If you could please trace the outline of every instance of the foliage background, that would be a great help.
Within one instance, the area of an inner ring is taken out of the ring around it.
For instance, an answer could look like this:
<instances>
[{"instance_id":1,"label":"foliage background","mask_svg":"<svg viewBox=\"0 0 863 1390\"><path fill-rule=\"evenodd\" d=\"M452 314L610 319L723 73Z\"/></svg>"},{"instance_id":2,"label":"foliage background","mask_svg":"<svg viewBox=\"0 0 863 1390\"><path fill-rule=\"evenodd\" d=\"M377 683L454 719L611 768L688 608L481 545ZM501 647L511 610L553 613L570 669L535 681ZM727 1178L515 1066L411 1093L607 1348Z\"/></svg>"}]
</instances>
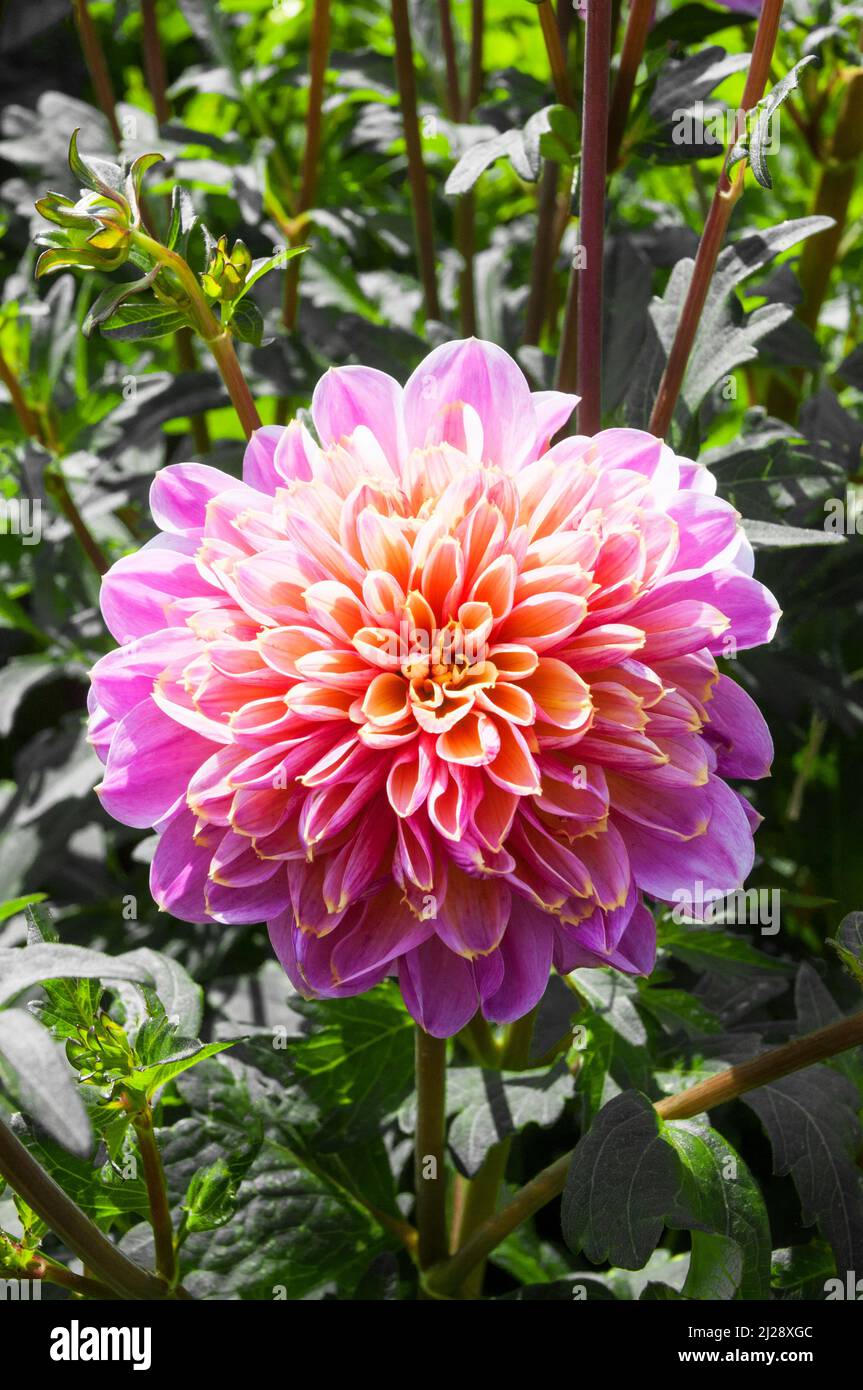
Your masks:
<instances>
[{"instance_id":1,"label":"foliage background","mask_svg":"<svg viewBox=\"0 0 863 1390\"><path fill-rule=\"evenodd\" d=\"M149 946L180 962L206 990L205 1037L260 1031L261 1038L189 1074L165 1093L161 1114L170 1182L178 1194L210 1151L235 1151L254 1113L264 1126L233 1222L186 1245L200 1291L230 1297L386 1297L411 1289L411 1275L392 1238L351 1195L360 1182L393 1217L410 1208L411 1027L392 991L328 1006L298 1004L272 960L264 927L190 927L156 911L146 885L154 839L108 821L92 792L100 768L83 735L88 668L110 645L97 609L98 582L58 501L60 475L109 561L136 547L152 533L145 496L155 470L194 456L239 474L243 435L206 354L180 368L174 340L84 338L80 327L106 277L65 275L34 284L34 201L49 189L78 196L66 162L73 128L88 155L115 156L111 132L95 101L67 0L38 4L6 3L0 12L0 84L7 98L0 129L0 345L52 445L27 440L0 389L0 488L4 497L42 500L43 540L28 546L8 528L0 537L0 657L0 947L23 940L22 899L44 893L54 906L63 940L114 953ZM744 926L692 944L666 927L659 970L650 983L631 988L593 971L577 997L551 989L539 1025L548 1045L574 1015L592 1039L575 1077L562 1063L516 1105L508 1182L520 1181L570 1146L599 1104L631 1084L656 1097L756 1048L829 1020L859 992L825 942L863 899L863 859L859 853L863 740L860 538L761 552L758 571L786 611L776 643L733 666L763 708L777 744L773 778L751 793L764 818L752 885L782 890L781 932L761 938ZM526 0L487 0L483 92L469 127L449 120L435 5L412 5L423 134L439 257L442 322L425 323L417 274L388 5L335 1L315 210L301 263L298 326L285 333L277 274L255 291L266 324L263 344L240 349L264 421L307 407L315 381L329 365L360 360L404 379L431 344L459 333L455 200L443 188L458 159L479 140L517 129L554 100L535 7ZM826 499L852 497L861 479L863 195L857 186L816 331L798 318L800 244L737 275L700 341L673 436L682 449L714 465L721 490L751 519L823 530ZM164 220L172 185L181 182L214 235L240 236L258 257L285 243L277 202L295 197L305 136L310 14L300 0L168 0L157 7L172 113L160 130L143 72L140 7L122 0L90 5L108 60L126 157L158 149L166 158L147 178L153 217ZM676 263L693 254L720 163L718 152L673 143L670 112L702 100L736 108L754 23L717 5L666 3L633 109L623 164L609 185L604 376L607 423L644 425L663 356L657 310ZM863 1252L856 1103L819 1110L816 1093L807 1099L815 1132L790 1132L818 1171L802 1176L750 1108L735 1103L714 1115L715 1126L744 1156L765 1198L774 1252L775 1296L820 1292L836 1250ZM863 6L788 0L774 77L814 50L822 64L806 74L765 190L751 178L731 222L734 242L813 213L820 167L811 136L829 143L850 71L859 69ZM538 386L551 384L575 228L568 230L552 279L552 309L538 346L521 345L536 223L536 188L502 158L475 184L477 332L516 353ZM496 1254L486 1287L491 1296L569 1296L568 1282L587 1262L565 1248L556 1203ZM648 1284L680 1289L690 1236L666 1229L646 1274L592 1265L590 1296L637 1298ZM451 1147L468 1173L503 1131L468 1068L455 1092ZM134 1201L103 1202L100 1220L133 1243L144 1231ZM847 1229L837 1235L827 1211L839 1190L848 1204ZM758 330L757 315L770 305L789 306L778 327ZM468 5L454 0L465 72ZM562 123L563 161L578 151L577 128ZM859 1089L862 1071L848 1060L831 1069ZM205 452L189 421L205 412L209 439ZM577 96L580 25L575 21L570 45ZM268 1041L277 1023L293 1041L279 1052ZM703 52L717 45L705 85Z\"/></svg>"}]
</instances>

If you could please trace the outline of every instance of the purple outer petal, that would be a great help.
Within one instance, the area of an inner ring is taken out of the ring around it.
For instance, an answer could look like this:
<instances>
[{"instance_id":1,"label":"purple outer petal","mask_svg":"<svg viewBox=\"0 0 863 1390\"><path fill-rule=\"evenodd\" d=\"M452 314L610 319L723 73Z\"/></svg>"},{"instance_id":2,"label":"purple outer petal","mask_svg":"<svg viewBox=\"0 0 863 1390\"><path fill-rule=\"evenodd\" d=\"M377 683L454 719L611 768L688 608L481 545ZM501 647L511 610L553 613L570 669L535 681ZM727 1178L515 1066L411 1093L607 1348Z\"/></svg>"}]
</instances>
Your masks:
<instances>
[{"instance_id":1,"label":"purple outer petal","mask_svg":"<svg viewBox=\"0 0 863 1390\"><path fill-rule=\"evenodd\" d=\"M165 715L149 697L133 708L117 726L109 751L104 778L97 791L101 801L107 812L122 823L140 828L153 826L185 792L191 775L215 750L215 744L181 727Z\"/></svg>"},{"instance_id":2,"label":"purple outer petal","mask_svg":"<svg viewBox=\"0 0 863 1390\"><path fill-rule=\"evenodd\" d=\"M498 951L504 966L503 981L494 994L483 999L482 1012L488 1020L497 1023L509 1023L529 1012L541 998L548 983L554 943L554 923L552 917L519 898L514 898L509 923Z\"/></svg>"},{"instance_id":3,"label":"purple outer petal","mask_svg":"<svg viewBox=\"0 0 863 1390\"><path fill-rule=\"evenodd\" d=\"M213 848L198 847L193 840L196 821L194 814L181 802L177 810L168 821L159 839L150 870L150 891L159 908L184 921L199 923L211 920L206 910L204 893Z\"/></svg>"},{"instance_id":4,"label":"purple outer petal","mask_svg":"<svg viewBox=\"0 0 863 1390\"><path fill-rule=\"evenodd\" d=\"M697 899L695 884L700 880L704 889L726 893L739 889L751 870L754 858L754 844L748 820L735 793L721 779L711 776L708 786L712 810L709 825L703 834L686 841L672 840L629 821L625 833L630 860L637 883L642 890L660 901L673 902L681 891Z\"/></svg>"},{"instance_id":5,"label":"purple outer petal","mask_svg":"<svg viewBox=\"0 0 863 1390\"><path fill-rule=\"evenodd\" d=\"M406 1006L413 1017L428 1034L439 1038L451 1036L467 1024L476 1012L479 1003L474 969L471 963L448 949L436 935L399 959L399 983Z\"/></svg>"},{"instance_id":6,"label":"purple outer petal","mask_svg":"<svg viewBox=\"0 0 863 1390\"><path fill-rule=\"evenodd\" d=\"M768 776L773 757L773 742L767 725L757 705L740 685L726 675L720 675L718 682L714 685L707 709L709 720L703 731L703 736L715 746L717 754L717 770L721 776L756 779Z\"/></svg>"}]
</instances>

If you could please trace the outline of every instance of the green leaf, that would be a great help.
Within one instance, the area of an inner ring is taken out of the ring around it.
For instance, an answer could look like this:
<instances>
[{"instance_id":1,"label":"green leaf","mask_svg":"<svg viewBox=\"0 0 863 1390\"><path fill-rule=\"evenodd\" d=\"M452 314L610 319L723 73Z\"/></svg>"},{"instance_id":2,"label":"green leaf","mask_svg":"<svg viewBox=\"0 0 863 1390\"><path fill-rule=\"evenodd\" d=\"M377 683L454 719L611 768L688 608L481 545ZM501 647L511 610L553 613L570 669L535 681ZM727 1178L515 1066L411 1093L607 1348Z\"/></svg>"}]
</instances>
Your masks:
<instances>
[{"instance_id":1,"label":"green leaf","mask_svg":"<svg viewBox=\"0 0 863 1390\"><path fill-rule=\"evenodd\" d=\"M837 1276L836 1263L831 1249L824 1241L815 1240L803 1245L773 1250L771 1266L771 1285L780 1296L814 1299L822 1298L826 1281Z\"/></svg>"},{"instance_id":2,"label":"green leaf","mask_svg":"<svg viewBox=\"0 0 863 1390\"><path fill-rule=\"evenodd\" d=\"M682 1028L691 1038L722 1032L722 1025L718 1017L694 995L682 989L651 987L643 987L639 993L639 1002L648 1009L669 1031L674 1032Z\"/></svg>"},{"instance_id":3,"label":"green leaf","mask_svg":"<svg viewBox=\"0 0 863 1390\"><path fill-rule=\"evenodd\" d=\"M845 969L858 984L863 985L863 913L854 912L847 915L840 924L835 939L829 939L827 944L835 950Z\"/></svg>"},{"instance_id":4,"label":"green leaf","mask_svg":"<svg viewBox=\"0 0 863 1390\"><path fill-rule=\"evenodd\" d=\"M451 1068L448 1074L448 1112L454 1114L448 1136L448 1144L461 1171L468 1177L474 1177L492 1147L531 1124L550 1126L560 1118L567 1100L573 1096L576 1083L562 1060L548 1070L502 1073L475 1067ZM400 1119L404 1128L404 1110Z\"/></svg>"},{"instance_id":5,"label":"green leaf","mask_svg":"<svg viewBox=\"0 0 863 1390\"><path fill-rule=\"evenodd\" d=\"M302 1005L309 1022L308 1036L286 1040L285 1050L268 1048L266 1060L259 1049L256 1055L267 1061L267 1074L281 1079L284 1084L294 1083L319 1116L318 1142L323 1149L376 1136L388 1116L395 1114L413 1088L414 1058L414 1024L395 988L387 983L364 995L337 1001Z\"/></svg>"},{"instance_id":6,"label":"green leaf","mask_svg":"<svg viewBox=\"0 0 863 1390\"><path fill-rule=\"evenodd\" d=\"M260 346L263 337L264 323L261 312L253 300L235 301L229 320L232 333L242 341L250 343L254 346Z\"/></svg>"},{"instance_id":7,"label":"green leaf","mask_svg":"<svg viewBox=\"0 0 863 1390\"><path fill-rule=\"evenodd\" d=\"M179 962L166 954L147 948L139 948L120 957L123 962L139 967L149 975L152 985L168 1019L180 1034L187 1037L196 1038L200 1030L203 1013L203 991Z\"/></svg>"},{"instance_id":8,"label":"green leaf","mask_svg":"<svg viewBox=\"0 0 863 1390\"><path fill-rule=\"evenodd\" d=\"M212 1164L197 1171L191 1181L183 1204L185 1230L191 1233L195 1231L212 1230L224 1225L230 1220L234 1212L236 1195L230 1168L224 1158L219 1158Z\"/></svg>"},{"instance_id":9,"label":"green leaf","mask_svg":"<svg viewBox=\"0 0 863 1390\"><path fill-rule=\"evenodd\" d=\"M748 277L786 250L832 225L832 218L813 216L789 221L746 236L724 250L719 256L684 379L679 406L680 423L684 427L694 415L712 387L737 366L757 357L757 343L792 315L791 305L767 304L744 316L733 293ZM672 344L693 273L694 261L686 257L675 265L662 300L654 299L648 311L666 357Z\"/></svg>"},{"instance_id":10,"label":"green leaf","mask_svg":"<svg viewBox=\"0 0 863 1390\"><path fill-rule=\"evenodd\" d=\"M142 966L81 947L47 943L17 948L0 948L0 1006L8 1003L23 991L49 980L85 978L107 980L129 980L144 984L153 983Z\"/></svg>"},{"instance_id":11,"label":"green leaf","mask_svg":"<svg viewBox=\"0 0 863 1390\"><path fill-rule=\"evenodd\" d=\"M728 931L686 926L666 919L659 924L659 945L697 970L706 970L729 975L744 975L759 972L790 973L790 967L785 963L758 952L742 937L731 935Z\"/></svg>"},{"instance_id":12,"label":"green leaf","mask_svg":"<svg viewBox=\"0 0 863 1390\"><path fill-rule=\"evenodd\" d=\"M162 1061L135 1067L130 1078L135 1088L145 1092L149 1098L168 1082L189 1069L235 1045L237 1040L232 1040L203 1044L191 1039L182 1039L174 1037L173 1042L175 1051Z\"/></svg>"},{"instance_id":13,"label":"green leaf","mask_svg":"<svg viewBox=\"0 0 863 1390\"><path fill-rule=\"evenodd\" d=\"M143 1181L137 1176L124 1177L106 1164L100 1168L70 1153L42 1130L30 1125L22 1116L13 1118L12 1127L36 1160L59 1184L68 1195L103 1229L109 1229L121 1219L136 1213L144 1217L149 1211L148 1198Z\"/></svg>"},{"instance_id":14,"label":"green leaf","mask_svg":"<svg viewBox=\"0 0 863 1390\"><path fill-rule=\"evenodd\" d=\"M551 130L550 112L566 109L551 105L535 113L521 130L509 130L488 139L481 139L472 144L462 155L449 175L444 190L447 195L454 196L466 192L474 185L482 173L501 158L507 158L518 177L527 182L534 182L538 179L541 166L540 141L543 133Z\"/></svg>"},{"instance_id":15,"label":"green leaf","mask_svg":"<svg viewBox=\"0 0 863 1390\"><path fill-rule=\"evenodd\" d=\"M662 1126L651 1101L636 1091L625 1092L607 1104L574 1149L563 1196L562 1221L564 1238L572 1251L582 1250L595 1264L606 1261L626 1269L639 1269L646 1263L660 1236L666 1212L670 1211L681 1182L680 1164L672 1148L662 1136Z\"/></svg>"},{"instance_id":16,"label":"green leaf","mask_svg":"<svg viewBox=\"0 0 863 1390\"><path fill-rule=\"evenodd\" d=\"M71 1073L60 1049L41 1025L27 1011L11 1008L0 1012L0 1077L8 1094L12 1096L22 1110L38 1122L56 1142L83 1159L88 1154L92 1141L90 1124Z\"/></svg>"},{"instance_id":17,"label":"green leaf","mask_svg":"<svg viewBox=\"0 0 863 1390\"><path fill-rule=\"evenodd\" d=\"M567 978L586 1001L595 1016L603 1018L624 1040L635 1046L644 1046L647 1041L646 1028L635 1007L635 1001L638 997L638 988L632 981L618 972L607 968L597 969L583 969L572 972Z\"/></svg>"},{"instance_id":18,"label":"green leaf","mask_svg":"<svg viewBox=\"0 0 863 1390\"><path fill-rule=\"evenodd\" d=\"M253 261L248 274L240 291L233 303L237 305L257 282L272 271L283 268L289 260L307 251L310 247L304 246L284 248L270 257L260 258Z\"/></svg>"},{"instance_id":19,"label":"green leaf","mask_svg":"<svg viewBox=\"0 0 863 1390\"><path fill-rule=\"evenodd\" d=\"M769 1299L771 1245L769 1220L761 1193L742 1159L720 1134L695 1120L666 1123L662 1133L680 1158L684 1184L666 1218L667 1226L692 1231L692 1253L689 1273L683 1293L695 1299L714 1298ZM731 1272L737 1276L729 1292Z\"/></svg>"},{"instance_id":20,"label":"green leaf","mask_svg":"<svg viewBox=\"0 0 863 1390\"><path fill-rule=\"evenodd\" d=\"M134 281L121 286L110 286L101 292L89 310L82 325L82 332L85 337L90 337L95 328L100 326L117 314L121 305L131 296L148 290L160 269L156 265L148 274Z\"/></svg>"},{"instance_id":21,"label":"green leaf","mask_svg":"<svg viewBox=\"0 0 863 1390\"><path fill-rule=\"evenodd\" d=\"M46 900L47 895L43 893L35 893L0 903L0 922L5 921L27 908L34 906Z\"/></svg>"},{"instance_id":22,"label":"green leaf","mask_svg":"<svg viewBox=\"0 0 863 1390\"><path fill-rule=\"evenodd\" d=\"M130 303L125 299L110 317L99 325L103 337L123 341L132 341L158 339L188 325L185 313L154 299L141 303Z\"/></svg>"},{"instance_id":23,"label":"green leaf","mask_svg":"<svg viewBox=\"0 0 863 1390\"><path fill-rule=\"evenodd\" d=\"M790 1173L799 1195L803 1225L817 1224L832 1247L839 1272L863 1269L863 1183L855 1160L861 1144L858 1089L846 1077L828 1066L816 1065L743 1095L742 1101L757 1114L772 1144L774 1171L783 1176Z\"/></svg>"},{"instance_id":24,"label":"green leaf","mask_svg":"<svg viewBox=\"0 0 863 1390\"><path fill-rule=\"evenodd\" d=\"M800 73L811 63L817 61L816 55L812 54L800 60L782 80L774 86L768 94L757 103L755 121L748 140L748 155L750 166L758 182L769 190L773 185L767 162L767 154L772 152L771 119L799 84Z\"/></svg>"}]
</instances>

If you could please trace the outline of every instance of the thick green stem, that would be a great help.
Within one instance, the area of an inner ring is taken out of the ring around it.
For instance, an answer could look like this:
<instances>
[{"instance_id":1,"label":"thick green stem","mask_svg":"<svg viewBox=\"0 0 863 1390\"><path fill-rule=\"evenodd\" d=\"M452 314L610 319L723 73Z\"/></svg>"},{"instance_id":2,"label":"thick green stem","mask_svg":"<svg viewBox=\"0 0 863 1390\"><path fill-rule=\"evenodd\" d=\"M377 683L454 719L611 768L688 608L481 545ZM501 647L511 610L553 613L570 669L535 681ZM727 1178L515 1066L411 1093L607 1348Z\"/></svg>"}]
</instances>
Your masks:
<instances>
[{"instance_id":1,"label":"thick green stem","mask_svg":"<svg viewBox=\"0 0 863 1390\"><path fill-rule=\"evenodd\" d=\"M670 427L712 278L734 205L743 188L743 166L738 166L733 181L724 170L720 176L699 246L691 280L649 423L649 432L663 438ZM735 123L734 143L745 128L746 115L762 97L769 74L784 0L764 0L743 95L742 106Z\"/></svg>"},{"instance_id":2,"label":"thick green stem","mask_svg":"<svg viewBox=\"0 0 863 1390\"><path fill-rule=\"evenodd\" d=\"M862 1012L772 1050L753 1060L730 1068L682 1092L655 1103L656 1112L665 1120L690 1118L794 1072L828 1059L863 1043L863 1016ZM426 1287L435 1295L450 1296L463 1285L472 1270L514 1230L562 1192L572 1158L572 1150L560 1157L525 1185L507 1205L483 1224L457 1253L426 1275Z\"/></svg>"},{"instance_id":3,"label":"thick green stem","mask_svg":"<svg viewBox=\"0 0 863 1390\"><path fill-rule=\"evenodd\" d=\"M231 334L215 318L193 272L184 259L141 230L132 233L138 246L159 263L169 269L176 278L186 295L188 312L194 323L196 331L211 351L247 437L261 426L261 420L237 358Z\"/></svg>"},{"instance_id":4,"label":"thick green stem","mask_svg":"<svg viewBox=\"0 0 863 1390\"><path fill-rule=\"evenodd\" d=\"M416 1225L418 1233L418 1255L420 1268L424 1269L446 1257L447 1251L446 1206L446 1176L444 1158L446 1066L447 1047L445 1039L433 1038L418 1026L416 1030L415 1057L417 1105L415 1148Z\"/></svg>"},{"instance_id":5,"label":"thick green stem","mask_svg":"<svg viewBox=\"0 0 863 1390\"><path fill-rule=\"evenodd\" d=\"M454 1222L453 1233L454 1249L460 1248L495 1214L504 1177L512 1141L508 1138L491 1148L475 1177L466 1182L462 1179L463 1189L459 1206L459 1220ZM475 1299L481 1296L486 1264L484 1259L477 1262L470 1271L456 1296L468 1299Z\"/></svg>"},{"instance_id":6,"label":"thick green stem","mask_svg":"<svg viewBox=\"0 0 863 1390\"><path fill-rule=\"evenodd\" d=\"M170 1291L164 1282L132 1262L102 1234L77 1205L41 1167L4 1121L0 1118L0 1173L9 1185L83 1263L93 1276L124 1298L145 1300L162 1299L170 1296Z\"/></svg>"},{"instance_id":7,"label":"thick green stem","mask_svg":"<svg viewBox=\"0 0 863 1390\"><path fill-rule=\"evenodd\" d=\"M536 1013L535 1008L509 1025L501 1052L500 1066L504 1069L522 1070L528 1067Z\"/></svg>"},{"instance_id":8,"label":"thick green stem","mask_svg":"<svg viewBox=\"0 0 863 1390\"><path fill-rule=\"evenodd\" d=\"M426 318L439 320L440 314L437 286L433 223L428 181L422 151L418 114L416 80L407 0L391 0L392 16L395 44L395 60L406 149L420 278L423 288Z\"/></svg>"},{"instance_id":9,"label":"thick green stem","mask_svg":"<svg viewBox=\"0 0 863 1390\"><path fill-rule=\"evenodd\" d=\"M147 1191L150 1209L150 1219L154 1235L156 1271L172 1289L177 1277L176 1249L165 1174L154 1131L152 1111L149 1107L134 1116L133 1125L138 1141L144 1172L144 1180Z\"/></svg>"}]
</instances>

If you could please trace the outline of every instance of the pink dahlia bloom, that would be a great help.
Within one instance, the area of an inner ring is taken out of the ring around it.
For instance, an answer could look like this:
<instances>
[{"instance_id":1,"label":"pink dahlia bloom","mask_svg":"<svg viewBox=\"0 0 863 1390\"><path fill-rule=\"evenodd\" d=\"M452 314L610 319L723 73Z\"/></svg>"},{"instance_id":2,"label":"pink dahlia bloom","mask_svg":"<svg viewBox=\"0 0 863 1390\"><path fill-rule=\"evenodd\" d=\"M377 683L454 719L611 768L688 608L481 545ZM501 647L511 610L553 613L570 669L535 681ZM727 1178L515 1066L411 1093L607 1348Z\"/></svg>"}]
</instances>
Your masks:
<instances>
[{"instance_id":1,"label":"pink dahlia bloom","mask_svg":"<svg viewBox=\"0 0 863 1390\"><path fill-rule=\"evenodd\" d=\"M396 972L408 1008L425 1029L439 1037L458 1031L478 1010L497 1023L516 1019L541 998L550 970L603 965L642 975L654 964L655 930L641 893L661 901L701 884L724 893L740 886L753 864L753 812L723 778L764 776L773 755L768 731L755 705L735 682L718 674L713 653L768 641L779 614L773 597L751 577L751 554L731 505L712 496L711 475L647 434L623 428L548 444L572 413L573 396L530 391L518 367L498 346L472 340L440 346L402 387L379 371L356 366L330 371L318 385L311 407L318 441L300 424L258 430L246 451L243 483L196 462L166 467L153 482L150 507L162 533L104 577L101 611L119 645L92 672L92 740L107 766L98 794L113 817L160 833L150 883L159 906L189 921L267 922L274 947L294 985L306 995L354 995Z\"/></svg>"}]
</instances>

